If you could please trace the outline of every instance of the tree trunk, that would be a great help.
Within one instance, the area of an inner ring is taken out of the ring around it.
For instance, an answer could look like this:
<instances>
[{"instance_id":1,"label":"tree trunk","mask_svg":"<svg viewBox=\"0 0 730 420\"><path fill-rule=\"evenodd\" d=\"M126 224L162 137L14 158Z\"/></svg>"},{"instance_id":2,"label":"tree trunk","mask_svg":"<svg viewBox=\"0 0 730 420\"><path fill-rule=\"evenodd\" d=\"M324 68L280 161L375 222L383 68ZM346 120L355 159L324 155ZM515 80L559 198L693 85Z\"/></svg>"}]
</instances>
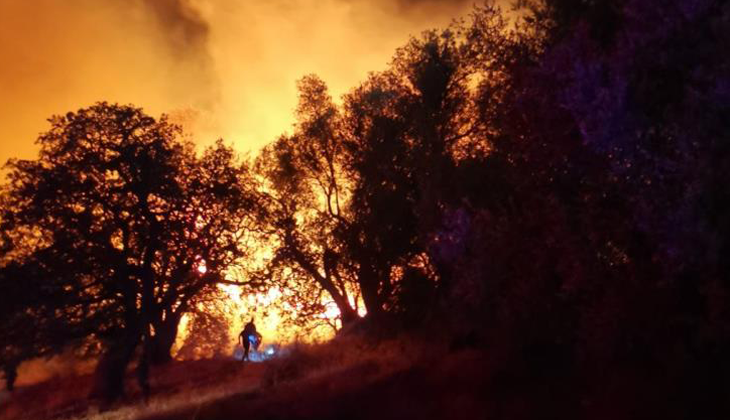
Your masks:
<instances>
[{"instance_id":1,"label":"tree trunk","mask_svg":"<svg viewBox=\"0 0 730 420\"><path fill-rule=\"evenodd\" d=\"M346 296L340 293L334 285L332 281L327 277L317 276L319 277L315 277L320 285L332 298L339 310L343 326L349 324L357 319L358 317L357 313L351 305Z\"/></svg>"},{"instance_id":2,"label":"tree trunk","mask_svg":"<svg viewBox=\"0 0 730 420\"><path fill-rule=\"evenodd\" d=\"M180 320L183 311L169 311L166 318L154 324L155 334L151 341L150 358L151 365L159 365L167 363L172 360L171 349L176 339Z\"/></svg>"},{"instance_id":3,"label":"tree trunk","mask_svg":"<svg viewBox=\"0 0 730 420\"><path fill-rule=\"evenodd\" d=\"M349 304L343 305L341 308L338 304L338 309L340 310L342 326L346 326L356 321L359 317L357 313Z\"/></svg>"},{"instance_id":4,"label":"tree trunk","mask_svg":"<svg viewBox=\"0 0 730 420\"><path fill-rule=\"evenodd\" d=\"M378 319L383 312L381 296L378 291L379 284L376 277L371 271L366 269L361 267L358 273L358 280L364 304L367 311L367 316L372 320Z\"/></svg>"},{"instance_id":5,"label":"tree trunk","mask_svg":"<svg viewBox=\"0 0 730 420\"><path fill-rule=\"evenodd\" d=\"M341 322L343 327L349 325L359 318L357 313L350 303L345 285L338 271L338 263L339 257L335 252L330 249L326 249L324 253L323 258L325 273L325 278L319 281L325 290L330 294L338 308L340 315ZM337 279L338 288L332 278Z\"/></svg>"},{"instance_id":6,"label":"tree trunk","mask_svg":"<svg viewBox=\"0 0 730 420\"><path fill-rule=\"evenodd\" d=\"M139 332L135 329L126 328L120 335L119 338L110 345L101 357L94 373L93 385L90 398L102 400L104 403L109 404L114 402L124 394L124 379L127 367L129 365L139 341Z\"/></svg>"},{"instance_id":7,"label":"tree trunk","mask_svg":"<svg viewBox=\"0 0 730 420\"><path fill-rule=\"evenodd\" d=\"M331 296L341 314L341 318L343 326L355 321L358 317L357 313L352 307L344 291L340 292L337 288L332 280L332 272L336 270L336 266L327 255L324 259L325 276L322 276L315 266L303 252L301 252L294 241L290 239L287 243L288 244L296 262L306 271L310 274L315 281Z\"/></svg>"}]
</instances>

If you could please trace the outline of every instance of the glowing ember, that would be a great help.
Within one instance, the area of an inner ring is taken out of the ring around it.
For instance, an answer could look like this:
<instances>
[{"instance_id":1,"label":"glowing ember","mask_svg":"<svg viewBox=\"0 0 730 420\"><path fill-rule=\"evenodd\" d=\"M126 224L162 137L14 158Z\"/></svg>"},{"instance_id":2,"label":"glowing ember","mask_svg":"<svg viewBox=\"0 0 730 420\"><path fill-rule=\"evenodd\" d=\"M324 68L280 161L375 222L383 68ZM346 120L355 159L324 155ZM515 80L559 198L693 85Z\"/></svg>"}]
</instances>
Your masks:
<instances>
[{"instance_id":1,"label":"glowing ember","mask_svg":"<svg viewBox=\"0 0 730 420\"><path fill-rule=\"evenodd\" d=\"M198 265L197 270L200 274L204 274L207 272L207 268L204 261L203 261Z\"/></svg>"}]
</instances>

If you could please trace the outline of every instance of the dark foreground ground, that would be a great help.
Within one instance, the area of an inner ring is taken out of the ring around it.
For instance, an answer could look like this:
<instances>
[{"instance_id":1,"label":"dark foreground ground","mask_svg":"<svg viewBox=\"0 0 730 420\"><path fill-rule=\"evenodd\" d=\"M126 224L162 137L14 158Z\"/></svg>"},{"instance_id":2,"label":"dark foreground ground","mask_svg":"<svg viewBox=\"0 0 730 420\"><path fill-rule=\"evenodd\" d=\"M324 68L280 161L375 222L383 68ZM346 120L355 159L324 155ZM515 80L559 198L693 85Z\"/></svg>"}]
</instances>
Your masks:
<instances>
[{"instance_id":1,"label":"dark foreground ground","mask_svg":"<svg viewBox=\"0 0 730 420\"><path fill-rule=\"evenodd\" d=\"M155 415L142 418L148 420L278 419L437 419L487 419L487 384L483 373L487 367L487 360L482 353L475 351L464 351L444 358L425 360L408 367L397 368L381 365L375 360L363 361L341 369L270 387L265 385L254 391L224 398L194 407L188 407L161 415Z\"/></svg>"},{"instance_id":2,"label":"dark foreground ground","mask_svg":"<svg viewBox=\"0 0 730 420\"><path fill-rule=\"evenodd\" d=\"M148 404L144 404L130 372L125 400L105 412L86 399L91 381L90 376L69 376L19 388L11 397L0 402L0 419L109 420L283 420L494 419L517 420L540 419L612 420L617 419L728 419L730 399L706 392L715 389L703 382L681 384L646 368L593 367L591 371L572 368L544 348L528 357L500 347L496 341L492 346L438 344L400 338L375 344L359 340L341 340L318 346L295 346L282 351L283 355L261 363L243 364L233 359L223 359L176 362L152 370L153 394Z\"/></svg>"},{"instance_id":3,"label":"dark foreground ground","mask_svg":"<svg viewBox=\"0 0 730 420\"><path fill-rule=\"evenodd\" d=\"M488 370L488 359L482 350L470 349L450 351L446 348L396 340L375 345L355 340L318 346L299 346L288 350L286 356L260 363L243 364L233 359L222 359L175 362L151 371L153 393L148 404L144 403L131 371L127 379L127 396L116 405L105 411L86 399L91 383L91 375L59 377L37 384L19 387L13 394L0 400L0 420L36 419L151 420L176 419L389 419L402 418L439 419L479 419L487 417L487 384L483 373Z\"/></svg>"},{"instance_id":4,"label":"dark foreground ground","mask_svg":"<svg viewBox=\"0 0 730 420\"><path fill-rule=\"evenodd\" d=\"M96 402L87 399L92 382L91 375L71 375L60 377L55 377L40 383L19 387L10 395L4 391L0 399L0 419L4 420L81 419L109 420L118 419L130 420L148 414L219 398L224 395L240 392L247 392L258 387L265 368L264 364L252 364L244 366L236 360L210 359L211 360L180 361L152 369L151 376L152 393L149 403L145 405L140 391L136 384L133 372L128 373L126 393L123 399L106 411L100 411Z\"/></svg>"},{"instance_id":5,"label":"dark foreground ground","mask_svg":"<svg viewBox=\"0 0 730 420\"><path fill-rule=\"evenodd\" d=\"M107 420L277 420L500 419L508 420L549 419L561 420L670 419L729 419L730 394L703 381L680 381L642 365L616 366L579 366L572 360L551 353L548 346L522 354L495 341L486 346L481 340L455 340L438 344L426 340L401 337L375 344L356 338L339 339L323 345L290 347L282 350L281 355L261 363L242 363L232 359L221 359L175 362L151 371L153 393L148 404L144 404L130 371L125 399L105 412L86 399L91 381L90 375L69 376L19 388L11 397L0 400L0 419Z\"/></svg>"}]
</instances>

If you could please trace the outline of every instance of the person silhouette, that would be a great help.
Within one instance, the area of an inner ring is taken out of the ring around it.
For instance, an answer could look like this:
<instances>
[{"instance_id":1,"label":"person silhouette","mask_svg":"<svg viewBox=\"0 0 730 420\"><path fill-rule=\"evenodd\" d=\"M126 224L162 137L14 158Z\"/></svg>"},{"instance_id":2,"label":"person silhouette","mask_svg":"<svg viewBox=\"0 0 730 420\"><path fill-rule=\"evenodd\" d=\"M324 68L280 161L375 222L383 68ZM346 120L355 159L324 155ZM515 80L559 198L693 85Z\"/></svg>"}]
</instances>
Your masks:
<instances>
[{"instance_id":1,"label":"person silhouette","mask_svg":"<svg viewBox=\"0 0 730 420\"><path fill-rule=\"evenodd\" d=\"M239 335L239 343L243 346L244 350L244 354L242 360L245 361L249 359L249 351L252 343L255 351L258 347L261 341L262 336L257 332L253 317L244 327L244 328Z\"/></svg>"},{"instance_id":2,"label":"person silhouette","mask_svg":"<svg viewBox=\"0 0 730 420\"><path fill-rule=\"evenodd\" d=\"M11 392L14 390L15 382L17 378L17 369L18 363L13 361L9 361L3 365L3 369L6 386L7 391Z\"/></svg>"}]
</instances>

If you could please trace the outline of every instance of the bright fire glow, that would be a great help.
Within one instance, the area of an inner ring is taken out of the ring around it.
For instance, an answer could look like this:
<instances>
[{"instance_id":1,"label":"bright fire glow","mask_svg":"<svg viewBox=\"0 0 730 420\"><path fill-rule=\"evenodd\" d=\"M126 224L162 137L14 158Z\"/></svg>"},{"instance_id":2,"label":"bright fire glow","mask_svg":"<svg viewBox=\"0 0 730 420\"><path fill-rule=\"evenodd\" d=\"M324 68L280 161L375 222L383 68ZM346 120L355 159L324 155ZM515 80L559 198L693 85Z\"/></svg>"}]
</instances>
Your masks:
<instances>
[{"instance_id":1,"label":"bright fire glow","mask_svg":"<svg viewBox=\"0 0 730 420\"><path fill-rule=\"evenodd\" d=\"M443 1L343 0L294 0L283 2L248 2L236 0L206 0L172 1L145 0L121 2L37 0L33 1L0 1L0 131L0 163L10 158L33 159L38 149L35 143L38 133L49 129L47 118L102 101L132 103L155 117L168 112L202 147L222 137L242 152L255 151L291 128L297 99L296 80L313 72L326 81L335 100L367 78L368 72L383 70L399 46L425 29L445 26L452 19L469 11L473 2L463 0ZM234 338L248 319L254 317L265 341L284 341L296 332L283 329L281 315L275 308L282 292L276 288L241 299L239 287L223 286L235 313L229 324ZM322 317L331 320L340 315L336 305L329 303ZM202 275L208 272L204 260L193 269ZM364 314L363 305L358 305L359 314ZM188 320L183 318L182 332Z\"/></svg>"},{"instance_id":2,"label":"bright fire glow","mask_svg":"<svg viewBox=\"0 0 730 420\"><path fill-rule=\"evenodd\" d=\"M197 270L200 274L204 274L207 272L207 268L205 264L205 262L202 262L198 265Z\"/></svg>"},{"instance_id":3,"label":"bright fire glow","mask_svg":"<svg viewBox=\"0 0 730 420\"><path fill-rule=\"evenodd\" d=\"M290 128L297 99L296 80L309 73L317 73L329 84L335 99L365 79L369 71L383 70L397 48L424 29L443 26L472 7L472 1L304 0L253 2L234 0L200 0L178 1L144 0L124 2L36 0L31 1L0 1L0 93L0 163L12 157L32 158L38 149L34 142L38 133L47 129L46 119L102 100L139 105L153 116L169 112L202 144L209 144L221 137L243 151L256 150Z\"/></svg>"}]
</instances>

